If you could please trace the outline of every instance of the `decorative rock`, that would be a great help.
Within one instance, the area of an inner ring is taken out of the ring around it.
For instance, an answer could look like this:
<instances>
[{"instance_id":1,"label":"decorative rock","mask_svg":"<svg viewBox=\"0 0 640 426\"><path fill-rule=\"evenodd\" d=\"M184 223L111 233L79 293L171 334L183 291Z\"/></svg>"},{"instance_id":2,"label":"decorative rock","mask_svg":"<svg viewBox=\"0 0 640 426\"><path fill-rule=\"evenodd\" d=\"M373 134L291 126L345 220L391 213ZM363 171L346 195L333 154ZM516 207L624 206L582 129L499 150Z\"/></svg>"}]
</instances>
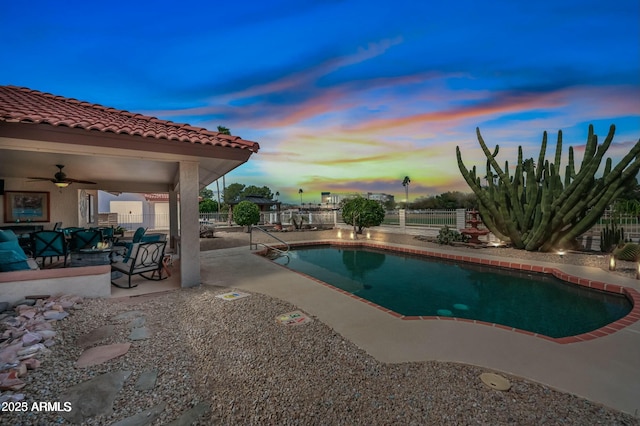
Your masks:
<instances>
[{"instance_id":1,"label":"decorative rock","mask_svg":"<svg viewBox=\"0 0 640 426\"><path fill-rule=\"evenodd\" d=\"M145 317L138 317L134 319L127 325L131 328L137 328L141 327L145 324L146 320Z\"/></svg>"},{"instance_id":2,"label":"decorative rock","mask_svg":"<svg viewBox=\"0 0 640 426\"><path fill-rule=\"evenodd\" d=\"M65 419L77 424L83 423L88 418L100 415L109 415L113 413L113 402L117 394L122 388L124 383L132 373L129 371L116 371L107 373L90 380L74 386L68 389L60 395L59 400L71 402L72 410L69 412L64 412L60 413Z\"/></svg>"},{"instance_id":3,"label":"decorative rock","mask_svg":"<svg viewBox=\"0 0 640 426\"><path fill-rule=\"evenodd\" d=\"M76 362L75 366L78 368L82 368L103 363L111 359L118 357L127 353L132 343L121 343L119 344L115 344L99 346L84 351Z\"/></svg>"},{"instance_id":4,"label":"decorative rock","mask_svg":"<svg viewBox=\"0 0 640 426\"><path fill-rule=\"evenodd\" d=\"M158 370L149 370L151 371L146 371L141 374L135 385L135 389L141 391L153 389L156 383L158 374Z\"/></svg>"},{"instance_id":5,"label":"decorative rock","mask_svg":"<svg viewBox=\"0 0 640 426\"><path fill-rule=\"evenodd\" d=\"M65 318L69 315L67 312L61 312L53 310L49 310L51 311L45 311L44 314L44 318L48 320L61 320Z\"/></svg>"},{"instance_id":6,"label":"decorative rock","mask_svg":"<svg viewBox=\"0 0 640 426\"><path fill-rule=\"evenodd\" d=\"M124 419L115 423L111 424L111 426L142 426L152 424L159 416L165 408L166 403L164 402L157 405L132 416Z\"/></svg>"},{"instance_id":7,"label":"decorative rock","mask_svg":"<svg viewBox=\"0 0 640 426\"><path fill-rule=\"evenodd\" d=\"M47 321L37 324L33 329L33 331L50 330L52 330L52 326L50 322L45 322Z\"/></svg>"},{"instance_id":8,"label":"decorative rock","mask_svg":"<svg viewBox=\"0 0 640 426\"><path fill-rule=\"evenodd\" d=\"M0 302L0 312L3 312L9 309L11 305L7 302Z\"/></svg>"},{"instance_id":9,"label":"decorative rock","mask_svg":"<svg viewBox=\"0 0 640 426\"><path fill-rule=\"evenodd\" d=\"M142 327L138 328L134 328L128 337L131 340L135 341L148 339L150 336L150 330L146 327Z\"/></svg>"},{"instance_id":10,"label":"decorative rock","mask_svg":"<svg viewBox=\"0 0 640 426\"><path fill-rule=\"evenodd\" d=\"M18 357L26 355L30 355L35 353L44 348L44 346L40 344L34 344L17 351L16 355L18 356Z\"/></svg>"},{"instance_id":11,"label":"decorative rock","mask_svg":"<svg viewBox=\"0 0 640 426\"><path fill-rule=\"evenodd\" d=\"M33 345L42 341L42 337L41 335L37 333L27 332L21 337L23 344L25 347Z\"/></svg>"},{"instance_id":12,"label":"decorative rock","mask_svg":"<svg viewBox=\"0 0 640 426\"><path fill-rule=\"evenodd\" d=\"M22 310L20 313L20 315L26 318L31 319L33 318L37 315L37 311L34 309L29 308L29 309Z\"/></svg>"},{"instance_id":13,"label":"decorative rock","mask_svg":"<svg viewBox=\"0 0 640 426\"><path fill-rule=\"evenodd\" d=\"M20 319L13 317L11 317L4 320L3 319L3 323L11 327L19 327L22 325L22 321Z\"/></svg>"},{"instance_id":14,"label":"decorative rock","mask_svg":"<svg viewBox=\"0 0 640 426\"><path fill-rule=\"evenodd\" d=\"M22 362L13 370L15 371L17 376L20 377L24 377L27 373L27 366Z\"/></svg>"},{"instance_id":15,"label":"decorative rock","mask_svg":"<svg viewBox=\"0 0 640 426\"><path fill-rule=\"evenodd\" d=\"M36 330L35 333L39 335L43 340L47 340L52 338L56 336L56 332L52 330Z\"/></svg>"},{"instance_id":16,"label":"decorative rock","mask_svg":"<svg viewBox=\"0 0 640 426\"><path fill-rule=\"evenodd\" d=\"M81 336L77 339L76 344L81 347L86 348L107 338L113 335L115 329L113 325L106 325L93 330L85 335Z\"/></svg>"},{"instance_id":17,"label":"decorative rock","mask_svg":"<svg viewBox=\"0 0 640 426\"><path fill-rule=\"evenodd\" d=\"M12 371L8 373L0 373L0 390L18 390L24 387L25 383L19 379L16 371Z\"/></svg>"},{"instance_id":18,"label":"decorative rock","mask_svg":"<svg viewBox=\"0 0 640 426\"><path fill-rule=\"evenodd\" d=\"M17 361L17 352L23 348L21 340L11 344L0 349L0 363L11 363Z\"/></svg>"},{"instance_id":19,"label":"decorative rock","mask_svg":"<svg viewBox=\"0 0 640 426\"><path fill-rule=\"evenodd\" d=\"M22 364L26 366L28 370L34 370L38 368L41 364L41 363L38 359L34 358L30 358L23 361L22 360Z\"/></svg>"}]
</instances>

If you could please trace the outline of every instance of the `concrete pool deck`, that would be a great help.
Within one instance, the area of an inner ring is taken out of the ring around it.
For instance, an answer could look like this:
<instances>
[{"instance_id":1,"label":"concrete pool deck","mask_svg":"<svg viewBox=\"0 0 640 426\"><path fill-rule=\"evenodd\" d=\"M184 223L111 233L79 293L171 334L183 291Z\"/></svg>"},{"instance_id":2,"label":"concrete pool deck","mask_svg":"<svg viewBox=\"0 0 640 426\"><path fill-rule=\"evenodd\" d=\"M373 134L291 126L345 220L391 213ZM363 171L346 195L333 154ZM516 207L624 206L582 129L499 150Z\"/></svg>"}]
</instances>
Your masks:
<instances>
[{"instance_id":1,"label":"concrete pool deck","mask_svg":"<svg viewBox=\"0 0 640 426\"><path fill-rule=\"evenodd\" d=\"M489 325L450 320L430 320L414 321L404 320L307 277L287 269L255 254L246 247L201 252L201 269L202 283L264 294L287 301L326 324L378 360L387 363L414 362L434 360L457 362L475 365L538 382L636 416L640 411L640 324L637 304L632 312L633 320L608 334L589 340L563 344L536 336ZM530 261L531 266L556 269L584 280L603 282L640 291L640 281L609 273L600 269L565 264ZM478 250L473 256L481 260L505 260ZM384 244L390 247L412 251L417 247L398 244ZM459 252L438 248L437 252L460 256Z\"/></svg>"}]
</instances>

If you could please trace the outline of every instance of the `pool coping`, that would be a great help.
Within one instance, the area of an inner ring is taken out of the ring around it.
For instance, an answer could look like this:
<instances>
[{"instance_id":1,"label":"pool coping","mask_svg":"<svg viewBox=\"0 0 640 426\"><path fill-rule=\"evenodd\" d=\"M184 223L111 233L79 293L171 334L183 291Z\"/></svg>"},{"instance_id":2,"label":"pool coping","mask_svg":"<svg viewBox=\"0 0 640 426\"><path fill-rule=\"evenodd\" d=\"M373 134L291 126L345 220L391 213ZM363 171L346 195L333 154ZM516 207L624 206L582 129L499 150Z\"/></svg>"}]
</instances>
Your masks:
<instances>
[{"instance_id":1,"label":"pool coping","mask_svg":"<svg viewBox=\"0 0 640 426\"><path fill-rule=\"evenodd\" d=\"M440 320L461 322L488 326L535 337L560 344L567 344L584 342L613 334L637 322L640 318L640 292L633 288L601 281L587 279L570 274L554 267L535 265L519 262L504 261L428 250L424 249L404 247L392 244L384 244L364 241L320 240L314 241L291 242L288 247L320 246L325 245L347 247L363 247L450 260L514 270L535 272L549 274L563 281L605 292L623 295L631 302L632 308L628 314L621 318L600 328L578 335L556 338L533 332L499 324L484 321L445 316L406 316L367 300L306 274L288 268L284 265L273 263L290 271L297 273L322 285L366 304L399 319L408 321L423 320ZM266 248L253 253L259 255L263 255L270 249ZM270 247L286 248L282 245L274 245Z\"/></svg>"}]
</instances>

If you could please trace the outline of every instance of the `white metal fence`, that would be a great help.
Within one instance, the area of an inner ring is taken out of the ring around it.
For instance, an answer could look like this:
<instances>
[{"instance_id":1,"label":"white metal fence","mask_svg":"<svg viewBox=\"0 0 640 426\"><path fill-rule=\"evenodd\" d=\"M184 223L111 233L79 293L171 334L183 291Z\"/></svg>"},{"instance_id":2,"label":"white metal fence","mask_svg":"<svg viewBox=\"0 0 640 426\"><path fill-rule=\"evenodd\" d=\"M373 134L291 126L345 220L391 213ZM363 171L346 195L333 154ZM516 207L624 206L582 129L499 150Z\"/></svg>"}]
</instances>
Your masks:
<instances>
[{"instance_id":1,"label":"white metal fence","mask_svg":"<svg viewBox=\"0 0 640 426\"><path fill-rule=\"evenodd\" d=\"M412 210L408 211L398 210L386 212L383 225L392 230L397 227L397 233L408 232L408 228L412 229L411 233L424 229L433 228L437 229L447 226L458 230L470 226L466 223L470 218L468 212L463 209L451 209L449 210ZM273 212L261 212L260 224L274 224L279 222L284 226L293 225L292 217L298 225L301 224L316 227L332 227L345 224L339 211L304 212L290 211L284 211L279 213ZM140 214L138 215L117 215L117 224L129 230L133 230L140 226L151 229L165 230L169 228L169 214ZM625 237L634 241L640 239L640 218L636 216L624 215L617 218L618 226L624 228ZM234 224L228 213L200 213L200 222L221 226ZM611 223L613 216L612 211L607 210L593 227L585 234L599 237L601 230ZM479 224L479 229L486 229L483 224Z\"/></svg>"}]
</instances>

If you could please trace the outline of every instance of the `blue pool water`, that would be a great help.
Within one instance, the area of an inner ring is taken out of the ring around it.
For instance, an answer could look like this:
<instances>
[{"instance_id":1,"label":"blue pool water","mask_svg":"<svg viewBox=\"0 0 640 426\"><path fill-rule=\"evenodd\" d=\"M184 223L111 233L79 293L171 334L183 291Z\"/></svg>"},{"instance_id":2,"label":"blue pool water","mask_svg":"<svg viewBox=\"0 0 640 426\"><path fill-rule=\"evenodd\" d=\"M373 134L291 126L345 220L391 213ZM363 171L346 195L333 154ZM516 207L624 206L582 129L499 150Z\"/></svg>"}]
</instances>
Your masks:
<instances>
[{"instance_id":1,"label":"blue pool water","mask_svg":"<svg viewBox=\"0 0 640 426\"><path fill-rule=\"evenodd\" d=\"M622 318L632 309L631 303L623 296L594 290L564 282L549 275L506 270L466 263L419 257L386 251L319 246L291 250L289 262L284 256L275 261L289 268L303 273L406 316L452 316L500 324L557 338L575 335L594 330Z\"/></svg>"}]
</instances>

